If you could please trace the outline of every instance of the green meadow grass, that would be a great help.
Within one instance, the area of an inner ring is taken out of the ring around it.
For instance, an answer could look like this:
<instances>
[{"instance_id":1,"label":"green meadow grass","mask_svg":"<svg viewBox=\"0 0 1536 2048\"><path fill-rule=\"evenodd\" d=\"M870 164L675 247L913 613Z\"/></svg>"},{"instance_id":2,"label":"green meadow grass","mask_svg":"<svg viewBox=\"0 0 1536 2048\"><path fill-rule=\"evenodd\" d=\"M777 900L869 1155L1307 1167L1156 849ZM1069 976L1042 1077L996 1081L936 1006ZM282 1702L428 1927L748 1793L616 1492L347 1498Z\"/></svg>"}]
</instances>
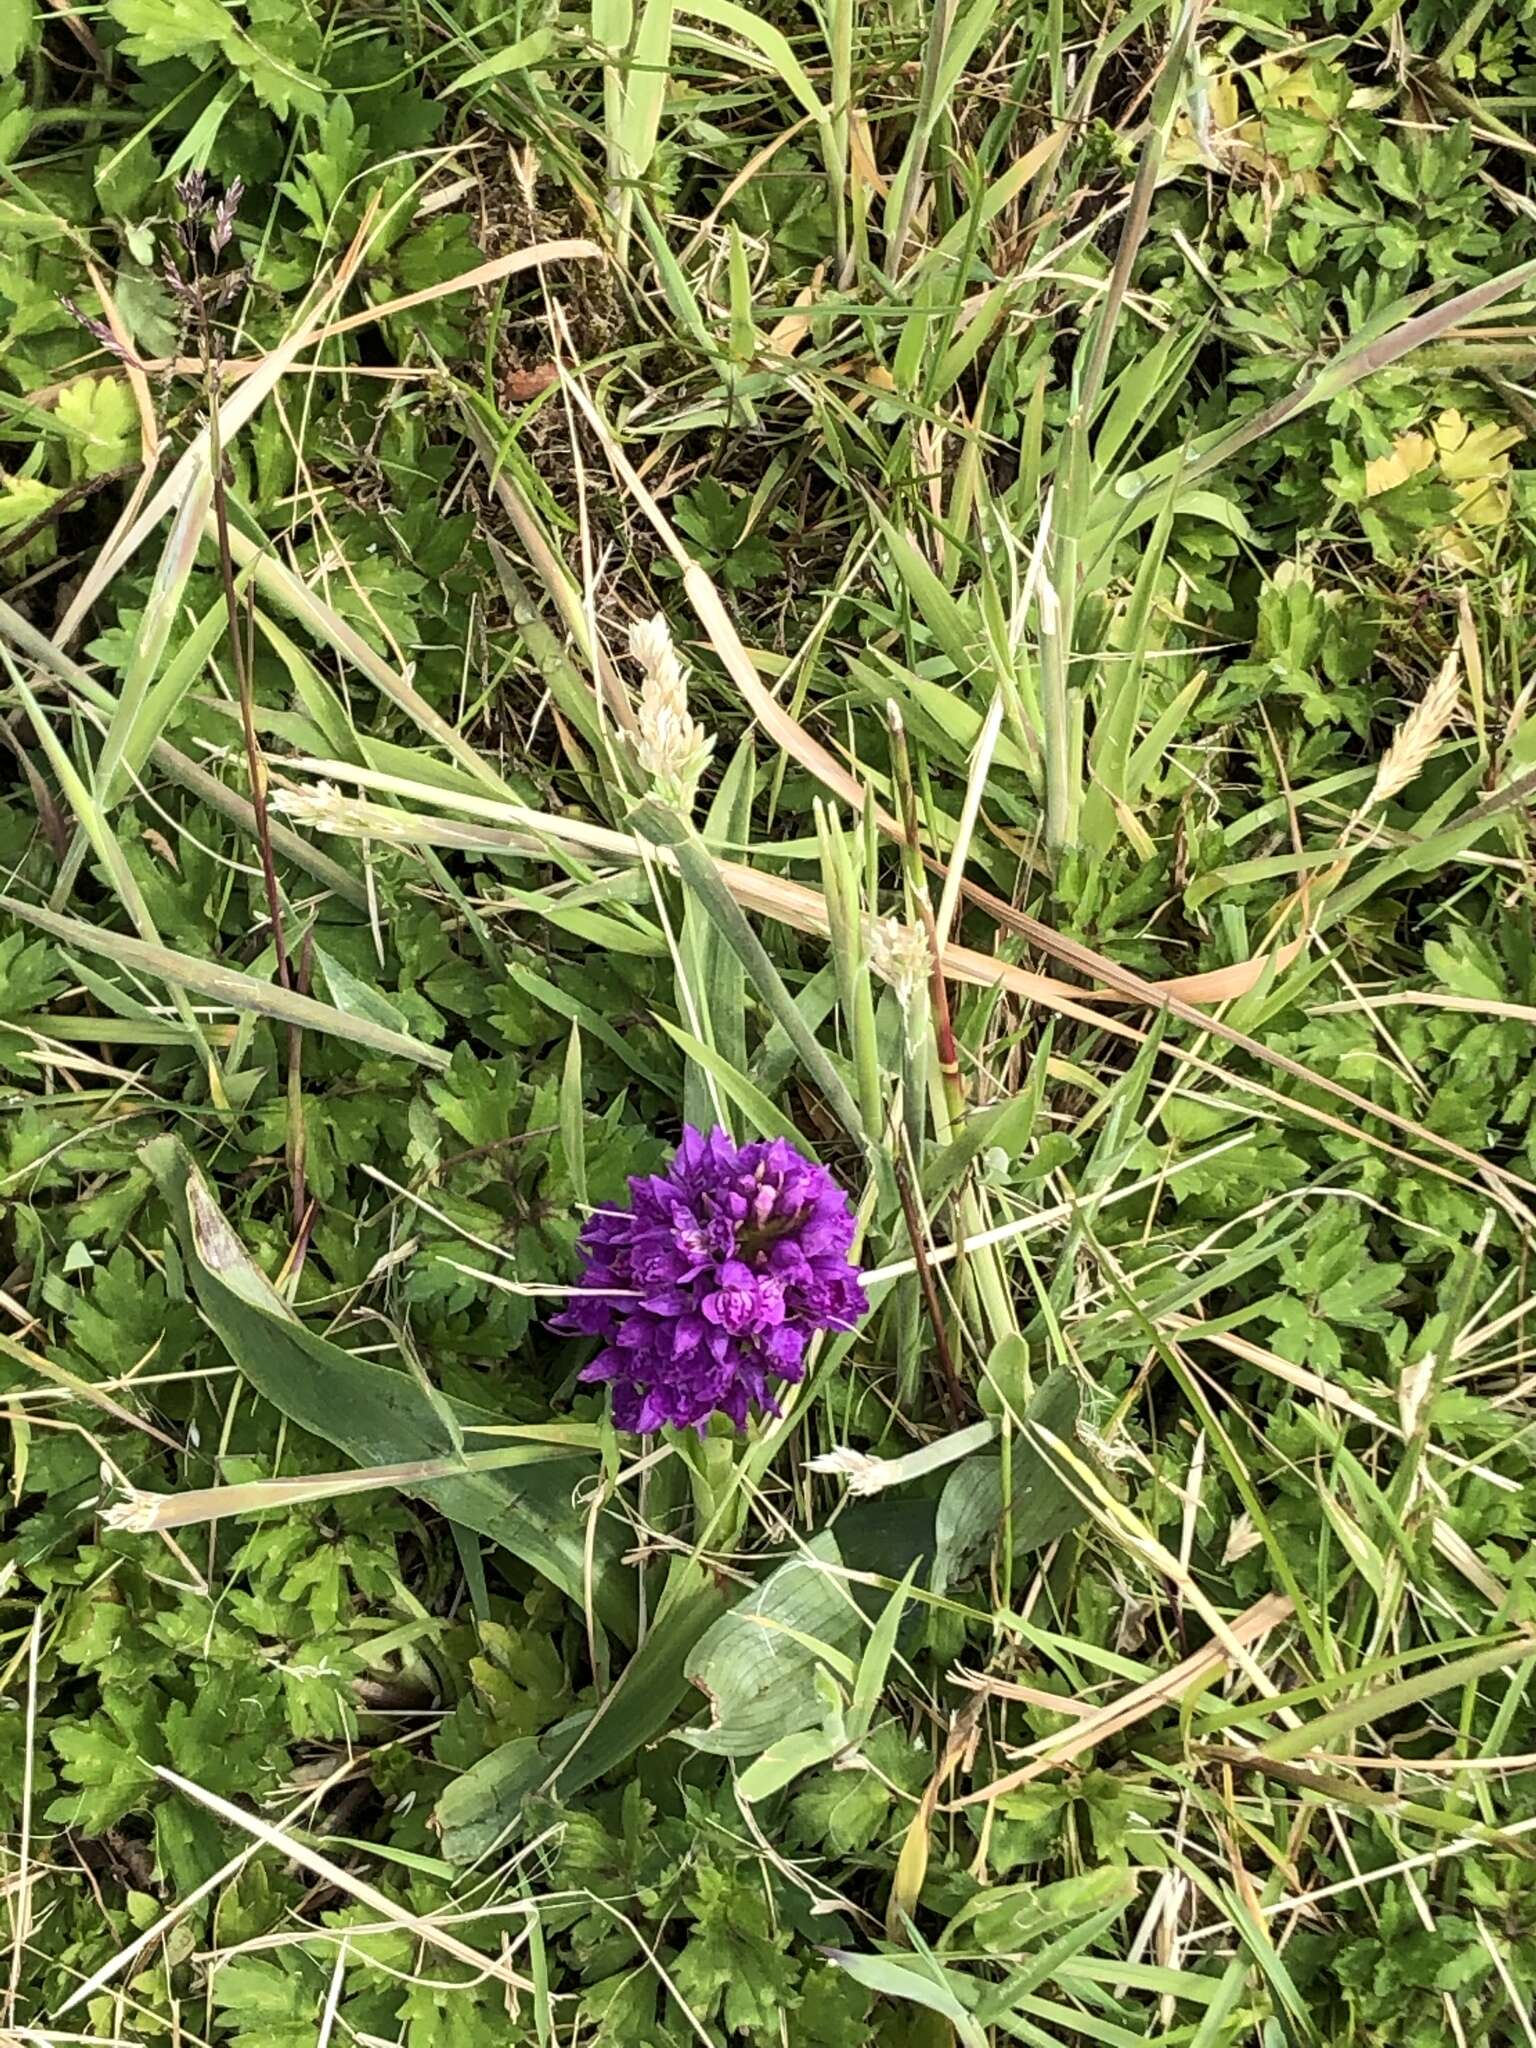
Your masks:
<instances>
[{"instance_id":1,"label":"green meadow grass","mask_svg":"<svg viewBox=\"0 0 1536 2048\"><path fill-rule=\"evenodd\" d=\"M481 0L0 0L0 1375L9 1445L0 1550L0 2041L226 2048L880 2048L1536 2045L1536 1615L1531 1580L1536 961L1532 906L1536 27L1518 7L1272 0L1073 9L1063 0L604 0L573 10ZM835 1173L855 1207L872 1311L745 1433L618 1435L579 1341L551 1329L586 1215L665 1162L685 1123L792 1141ZM686 740L660 745L654 651L668 635L688 681Z\"/></svg>"}]
</instances>

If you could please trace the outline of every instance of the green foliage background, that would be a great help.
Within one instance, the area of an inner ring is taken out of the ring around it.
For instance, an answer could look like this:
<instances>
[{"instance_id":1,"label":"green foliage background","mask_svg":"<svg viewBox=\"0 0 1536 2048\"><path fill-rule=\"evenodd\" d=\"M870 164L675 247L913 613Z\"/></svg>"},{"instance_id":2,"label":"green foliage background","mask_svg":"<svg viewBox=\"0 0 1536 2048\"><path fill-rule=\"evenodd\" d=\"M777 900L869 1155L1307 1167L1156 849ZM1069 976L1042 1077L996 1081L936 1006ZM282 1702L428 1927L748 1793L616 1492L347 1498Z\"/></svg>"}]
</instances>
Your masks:
<instances>
[{"instance_id":1,"label":"green foliage background","mask_svg":"<svg viewBox=\"0 0 1536 2048\"><path fill-rule=\"evenodd\" d=\"M1532 259L1536 11L1523 4L970 5L333 0L0 0L0 1334L8 1479L0 1557L0 1841L10 1938L0 2033L209 2045L878 2043L1527 2043L1532 1992L1530 1202L1536 1198L1536 977L1530 848L1533 333L1528 282L1392 352L1406 323ZM860 1200L871 1267L1013 1222L997 1253L944 1269L939 1316L959 1405L916 1277L893 1275L863 1331L826 1348L784 1427L641 1454L615 1436L545 1311L575 1270L579 1221L717 1113L742 1136L787 1121ZM919 916L923 875L751 720L720 643L552 362L567 366L724 602L763 685L947 859L972 793L965 944L1075 985L1066 1003L950 980L963 1102L938 1085L934 1028L864 972L862 912ZM828 894L833 938L754 916L764 961L738 960L707 887L560 835L562 821L629 830L640 785L593 677L638 685L625 624L663 611L715 746L695 822L713 852ZM130 504L283 340L350 249L341 317L425 297L309 347L223 451L252 689L289 953L325 1015L285 1029L251 789L215 536L159 567L164 525L109 578L69 647L63 621ZM436 1475L147 1535L103 1518L113 1500L429 1458ZM174 276L186 173L242 185L213 368ZM1290 1615L1096 1743L975 1803L1093 1709L1173 1669L1271 1595ZM1149 980L1228 974L1209 1016L1094 998L1051 934ZM316 826L315 782L372 778L369 828ZM122 786L100 770L115 705L148 686ZM514 250L576 237L602 252L455 284ZM847 1469L941 1447L866 1500ZM261 1844L210 1798L286 1830L294 1856ZM1260 414L1339 364L1310 402L1261 432ZM521 1985L441 1952L445 1929Z\"/></svg>"}]
</instances>

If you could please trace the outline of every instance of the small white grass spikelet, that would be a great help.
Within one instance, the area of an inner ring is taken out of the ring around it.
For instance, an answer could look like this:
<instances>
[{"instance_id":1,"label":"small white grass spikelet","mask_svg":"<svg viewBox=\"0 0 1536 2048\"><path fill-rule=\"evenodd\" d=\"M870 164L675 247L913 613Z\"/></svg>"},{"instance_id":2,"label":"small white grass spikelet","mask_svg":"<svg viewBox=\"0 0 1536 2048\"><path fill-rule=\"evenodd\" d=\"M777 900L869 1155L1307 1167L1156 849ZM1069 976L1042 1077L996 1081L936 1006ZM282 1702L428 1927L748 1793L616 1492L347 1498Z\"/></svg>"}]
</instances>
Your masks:
<instances>
[{"instance_id":1,"label":"small white grass spikelet","mask_svg":"<svg viewBox=\"0 0 1536 2048\"><path fill-rule=\"evenodd\" d=\"M644 674L637 711L636 756L658 797L686 813L692 808L698 782L713 750L714 739L689 713L686 672L678 656L665 618L660 613L631 625L629 637L630 652Z\"/></svg>"},{"instance_id":2,"label":"small white grass spikelet","mask_svg":"<svg viewBox=\"0 0 1536 2048\"><path fill-rule=\"evenodd\" d=\"M160 1515L169 1497L125 1485L121 1497L108 1503L101 1512L102 1525L110 1530L132 1533L147 1533L160 1526Z\"/></svg>"},{"instance_id":3,"label":"small white grass spikelet","mask_svg":"<svg viewBox=\"0 0 1536 2048\"><path fill-rule=\"evenodd\" d=\"M317 831L351 837L408 840L414 822L404 817L397 817L385 807L346 794L329 781L320 780L312 788L275 790L270 798L270 808L278 814Z\"/></svg>"},{"instance_id":4,"label":"small white grass spikelet","mask_svg":"<svg viewBox=\"0 0 1536 2048\"><path fill-rule=\"evenodd\" d=\"M852 1448L840 1446L807 1460L807 1470L842 1477L853 1497L866 1497L880 1491L889 1482L887 1461Z\"/></svg>"},{"instance_id":5,"label":"small white grass spikelet","mask_svg":"<svg viewBox=\"0 0 1536 2048\"><path fill-rule=\"evenodd\" d=\"M928 981L932 963L932 954L927 933L921 926L907 922L896 916L867 920L865 934L871 968L878 976L892 986L904 1008L909 1007Z\"/></svg>"}]
</instances>

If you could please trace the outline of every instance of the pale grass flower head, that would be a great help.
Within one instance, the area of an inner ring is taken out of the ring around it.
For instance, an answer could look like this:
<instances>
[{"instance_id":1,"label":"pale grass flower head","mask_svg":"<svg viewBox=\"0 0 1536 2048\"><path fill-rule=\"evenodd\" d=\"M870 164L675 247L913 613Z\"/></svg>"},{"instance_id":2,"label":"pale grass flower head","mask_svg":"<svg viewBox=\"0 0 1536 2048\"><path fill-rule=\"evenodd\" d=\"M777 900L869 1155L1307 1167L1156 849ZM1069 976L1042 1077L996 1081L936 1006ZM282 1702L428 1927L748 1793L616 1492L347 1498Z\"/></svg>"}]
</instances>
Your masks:
<instances>
[{"instance_id":1,"label":"pale grass flower head","mask_svg":"<svg viewBox=\"0 0 1536 2048\"><path fill-rule=\"evenodd\" d=\"M1364 809L1368 810L1392 799L1416 779L1457 709L1461 678L1461 667L1458 652L1453 648L1446 658L1438 674L1398 730L1381 761Z\"/></svg>"},{"instance_id":2,"label":"pale grass flower head","mask_svg":"<svg viewBox=\"0 0 1536 2048\"><path fill-rule=\"evenodd\" d=\"M692 808L697 785L714 747L714 740L689 713L686 672L678 656L665 618L660 613L631 625L629 637L630 653L644 672L637 711L638 736L635 745L637 760L661 800L687 813Z\"/></svg>"},{"instance_id":3,"label":"pale grass flower head","mask_svg":"<svg viewBox=\"0 0 1536 2048\"><path fill-rule=\"evenodd\" d=\"M280 815L319 831L346 836L386 839L410 837L411 823L380 805L348 795L329 782L321 780L311 788L274 790L268 806Z\"/></svg>"},{"instance_id":4,"label":"pale grass flower head","mask_svg":"<svg viewBox=\"0 0 1536 2048\"><path fill-rule=\"evenodd\" d=\"M160 1514L168 1497L126 1485L118 1498L110 1502L102 1509L100 1519L106 1529L127 1533L149 1533L159 1526Z\"/></svg>"},{"instance_id":5,"label":"pale grass flower head","mask_svg":"<svg viewBox=\"0 0 1536 2048\"><path fill-rule=\"evenodd\" d=\"M852 1448L840 1446L809 1459L806 1466L810 1471L842 1478L846 1483L849 1494L854 1497L867 1497L881 1491L886 1482L887 1461Z\"/></svg>"},{"instance_id":6,"label":"pale grass flower head","mask_svg":"<svg viewBox=\"0 0 1536 2048\"><path fill-rule=\"evenodd\" d=\"M928 981L932 966L932 954L927 933L921 926L907 922L896 916L868 920L866 927L866 940L871 968L883 980L890 984L904 1008L909 1007Z\"/></svg>"}]
</instances>

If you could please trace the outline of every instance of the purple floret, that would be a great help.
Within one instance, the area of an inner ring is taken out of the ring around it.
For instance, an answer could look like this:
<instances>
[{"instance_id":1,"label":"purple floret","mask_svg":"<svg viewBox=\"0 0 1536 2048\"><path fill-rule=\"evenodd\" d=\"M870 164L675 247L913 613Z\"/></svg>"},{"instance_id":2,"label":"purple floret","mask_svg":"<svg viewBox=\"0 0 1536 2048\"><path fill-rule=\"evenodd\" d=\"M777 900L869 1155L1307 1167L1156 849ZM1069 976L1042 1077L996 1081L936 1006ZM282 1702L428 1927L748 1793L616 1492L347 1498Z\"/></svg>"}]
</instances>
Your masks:
<instances>
[{"instance_id":1,"label":"purple floret","mask_svg":"<svg viewBox=\"0 0 1536 2048\"><path fill-rule=\"evenodd\" d=\"M596 1211L581 1233L586 1269L556 1327L602 1339L604 1345L580 1377L612 1383L616 1426L645 1435L666 1424L699 1428L718 1410L742 1427L754 1405L777 1414L773 1386L802 1379L811 1335L854 1328L868 1308L857 1267L848 1259L856 1225L847 1197L824 1168L807 1160L783 1139L737 1146L722 1129L705 1134L689 1127L665 1174L630 1179L631 1209Z\"/></svg>"}]
</instances>

